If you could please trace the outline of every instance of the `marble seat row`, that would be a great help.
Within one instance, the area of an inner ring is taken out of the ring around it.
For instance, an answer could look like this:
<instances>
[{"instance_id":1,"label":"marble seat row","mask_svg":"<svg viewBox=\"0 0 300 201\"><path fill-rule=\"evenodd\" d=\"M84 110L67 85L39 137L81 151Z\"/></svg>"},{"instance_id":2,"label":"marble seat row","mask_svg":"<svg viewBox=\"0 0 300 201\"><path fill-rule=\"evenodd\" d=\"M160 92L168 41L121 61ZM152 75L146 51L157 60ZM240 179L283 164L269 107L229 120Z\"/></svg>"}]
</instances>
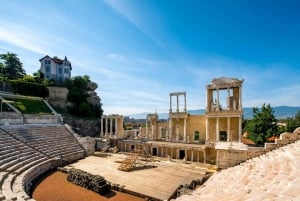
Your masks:
<instances>
[{"instance_id":1,"label":"marble seat row","mask_svg":"<svg viewBox=\"0 0 300 201\"><path fill-rule=\"evenodd\" d=\"M190 193L177 198L178 201L196 200L278 200L300 200L300 193L299 189L300 181L300 141L296 141L296 142L272 151L258 157L249 160L241 164L221 171L216 173L204 184L201 187Z\"/></svg>"},{"instance_id":2,"label":"marble seat row","mask_svg":"<svg viewBox=\"0 0 300 201\"><path fill-rule=\"evenodd\" d=\"M60 165L61 157L71 159L66 161L78 160L84 156L84 151L77 141L74 136L69 133L64 126L60 126L56 127L52 126L36 127L24 127L13 128L15 127L0 128L0 201L17 200L17 201L32 200L26 193L25 190L32 181L41 174Z\"/></svg>"},{"instance_id":3,"label":"marble seat row","mask_svg":"<svg viewBox=\"0 0 300 201\"><path fill-rule=\"evenodd\" d=\"M21 141L43 153L49 157L53 157L64 156L65 154L69 154L73 149L75 152L80 151L83 151L82 147L78 143L76 139L70 134L64 126L48 126L46 127L30 127L24 128L10 129L10 133ZM23 134L26 133L26 135Z\"/></svg>"}]
</instances>

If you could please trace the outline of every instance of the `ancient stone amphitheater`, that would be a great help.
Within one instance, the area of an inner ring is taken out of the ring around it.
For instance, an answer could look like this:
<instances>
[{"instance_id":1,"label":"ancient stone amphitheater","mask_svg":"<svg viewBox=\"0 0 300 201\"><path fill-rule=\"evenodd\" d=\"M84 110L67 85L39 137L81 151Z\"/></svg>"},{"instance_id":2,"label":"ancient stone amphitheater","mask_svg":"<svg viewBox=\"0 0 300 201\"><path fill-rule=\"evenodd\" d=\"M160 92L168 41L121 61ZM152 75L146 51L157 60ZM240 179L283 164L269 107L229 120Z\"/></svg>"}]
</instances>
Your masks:
<instances>
[{"instance_id":1,"label":"ancient stone amphitheater","mask_svg":"<svg viewBox=\"0 0 300 201\"><path fill-rule=\"evenodd\" d=\"M4 126L0 128L0 201L22 200L29 200L34 201L27 194L31 189L31 185L35 178L48 171L66 163L69 163L84 157L85 152L76 139L66 127L62 125L58 125L36 126L32 125L28 126L23 125L21 126Z\"/></svg>"},{"instance_id":2,"label":"ancient stone amphitheater","mask_svg":"<svg viewBox=\"0 0 300 201\"><path fill-rule=\"evenodd\" d=\"M71 163L86 156L84 150L73 135L65 125L34 125L2 126L0 130L0 201L10 201L14 200L21 201L28 200L33 201L28 194L35 179L42 174L61 165ZM194 200L296 200L300 200L300 140L279 148L235 166L216 173L198 189L176 199L177 201ZM293 132L299 135L300 130Z\"/></svg>"}]
</instances>

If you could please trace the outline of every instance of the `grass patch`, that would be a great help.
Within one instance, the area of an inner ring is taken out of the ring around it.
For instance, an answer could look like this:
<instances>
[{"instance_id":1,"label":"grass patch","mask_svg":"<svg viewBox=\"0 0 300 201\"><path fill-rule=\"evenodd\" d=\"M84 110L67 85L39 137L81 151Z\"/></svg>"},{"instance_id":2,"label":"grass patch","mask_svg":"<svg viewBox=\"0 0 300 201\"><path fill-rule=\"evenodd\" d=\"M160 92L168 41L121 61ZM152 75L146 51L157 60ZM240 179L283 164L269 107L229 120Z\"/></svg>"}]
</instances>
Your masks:
<instances>
[{"instance_id":1,"label":"grass patch","mask_svg":"<svg viewBox=\"0 0 300 201\"><path fill-rule=\"evenodd\" d=\"M9 99L7 100L11 100L15 102L13 105L19 110L23 113L26 114L51 114L51 111L47 106L42 100L38 100L22 99Z\"/></svg>"}]
</instances>

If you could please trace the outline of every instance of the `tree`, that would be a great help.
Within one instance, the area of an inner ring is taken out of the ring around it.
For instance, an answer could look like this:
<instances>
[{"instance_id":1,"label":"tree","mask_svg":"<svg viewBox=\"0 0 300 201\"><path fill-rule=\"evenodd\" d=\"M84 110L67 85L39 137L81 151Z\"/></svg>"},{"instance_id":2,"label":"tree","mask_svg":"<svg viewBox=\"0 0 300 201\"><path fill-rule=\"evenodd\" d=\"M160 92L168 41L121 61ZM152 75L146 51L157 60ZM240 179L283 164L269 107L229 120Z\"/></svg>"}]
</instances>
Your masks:
<instances>
[{"instance_id":1,"label":"tree","mask_svg":"<svg viewBox=\"0 0 300 201\"><path fill-rule=\"evenodd\" d=\"M75 103L78 108L82 102L86 102L86 98L88 97L87 91L88 81L84 76L76 76L69 80L66 80L66 85L69 90L68 96L67 97L69 101Z\"/></svg>"},{"instance_id":2,"label":"tree","mask_svg":"<svg viewBox=\"0 0 300 201\"><path fill-rule=\"evenodd\" d=\"M4 76L3 73L4 66L3 63L0 62L0 77L3 77Z\"/></svg>"},{"instance_id":3,"label":"tree","mask_svg":"<svg viewBox=\"0 0 300 201\"><path fill-rule=\"evenodd\" d=\"M81 103L78 109L79 114L82 116L91 116L92 112L91 107L88 103L84 102L82 103Z\"/></svg>"},{"instance_id":4,"label":"tree","mask_svg":"<svg viewBox=\"0 0 300 201\"><path fill-rule=\"evenodd\" d=\"M67 95L68 101L69 101L73 103L73 107L69 108L69 112L75 115L83 116L88 117L99 117L101 116L103 112L101 103L98 104L100 105L95 105L89 102L87 98L90 96L88 92L89 90L89 85L91 85L91 82L89 76L83 75L85 76L76 76L69 80L66 80L65 84L69 90L68 97Z\"/></svg>"},{"instance_id":5,"label":"tree","mask_svg":"<svg viewBox=\"0 0 300 201\"><path fill-rule=\"evenodd\" d=\"M300 111L298 111L294 118L288 119L287 122L286 131L289 132L293 132L296 128L300 127Z\"/></svg>"},{"instance_id":6,"label":"tree","mask_svg":"<svg viewBox=\"0 0 300 201\"><path fill-rule=\"evenodd\" d=\"M44 81L45 79L44 73L41 72L41 70L36 71L38 72L33 73L33 77L35 81L36 82L40 84L44 84L46 82Z\"/></svg>"},{"instance_id":7,"label":"tree","mask_svg":"<svg viewBox=\"0 0 300 201\"><path fill-rule=\"evenodd\" d=\"M24 75L23 77L18 79L18 80L26 82L37 83L33 76L29 75Z\"/></svg>"},{"instance_id":8,"label":"tree","mask_svg":"<svg viewBox=\"0 0 300 201\"><path fill-rule=\"evenodd\" d=\"M257 108L258 107L253 108L253 119L252 119L247 122L245 130L248 132L248 137L252 140L258 145L262 145L266 142L269 137L273 136L277 136L279 135L278 128L276 124L276 119L274 113L274 111L269 104L267 105L263 104L261 111Z\"/></svg>"},{"instance_id":9,"label":"tree","mask_svg":"<svg viewBox=\"0 0 300 201\"><path fill-rule=\"evenodd\" d=\"M0 68L1 68L1 75L9 79L16 79L21 78L26 74L24 69L22 65L23 65L20 61L18 57L15 53L11 53L7 52L6 54L0 54L0 63L2 64ZM2 59L2 63L1 61Z\"/></svg>"}]
</instances>

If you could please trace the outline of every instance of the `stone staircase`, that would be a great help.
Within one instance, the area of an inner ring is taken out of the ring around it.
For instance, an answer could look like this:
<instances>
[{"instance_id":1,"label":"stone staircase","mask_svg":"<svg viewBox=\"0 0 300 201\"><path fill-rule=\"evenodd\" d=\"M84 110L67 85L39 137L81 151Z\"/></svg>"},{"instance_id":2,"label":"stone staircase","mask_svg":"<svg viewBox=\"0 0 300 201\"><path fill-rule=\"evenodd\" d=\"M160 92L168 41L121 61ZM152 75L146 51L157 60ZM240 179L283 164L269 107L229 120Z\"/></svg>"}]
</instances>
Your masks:
<instances>
[{"instance_id":1,"label":"stone staircase","mask_svg":"<svg viewBox=\"0 0 300 201\"><path fill-rule=\"evenodd\" d=\"M259 200L300 200L300 193L299 189L300 181L300 141L296 141L296 142L269 152L256 158L253 158L239 165L223 170L214 174L209 180L196 190L190 193L176 199L179 201L187 201L191 200L195 201L206 200L215 201L226 200L246 200L250 201Z\"/></svg>"}]
</instances>

